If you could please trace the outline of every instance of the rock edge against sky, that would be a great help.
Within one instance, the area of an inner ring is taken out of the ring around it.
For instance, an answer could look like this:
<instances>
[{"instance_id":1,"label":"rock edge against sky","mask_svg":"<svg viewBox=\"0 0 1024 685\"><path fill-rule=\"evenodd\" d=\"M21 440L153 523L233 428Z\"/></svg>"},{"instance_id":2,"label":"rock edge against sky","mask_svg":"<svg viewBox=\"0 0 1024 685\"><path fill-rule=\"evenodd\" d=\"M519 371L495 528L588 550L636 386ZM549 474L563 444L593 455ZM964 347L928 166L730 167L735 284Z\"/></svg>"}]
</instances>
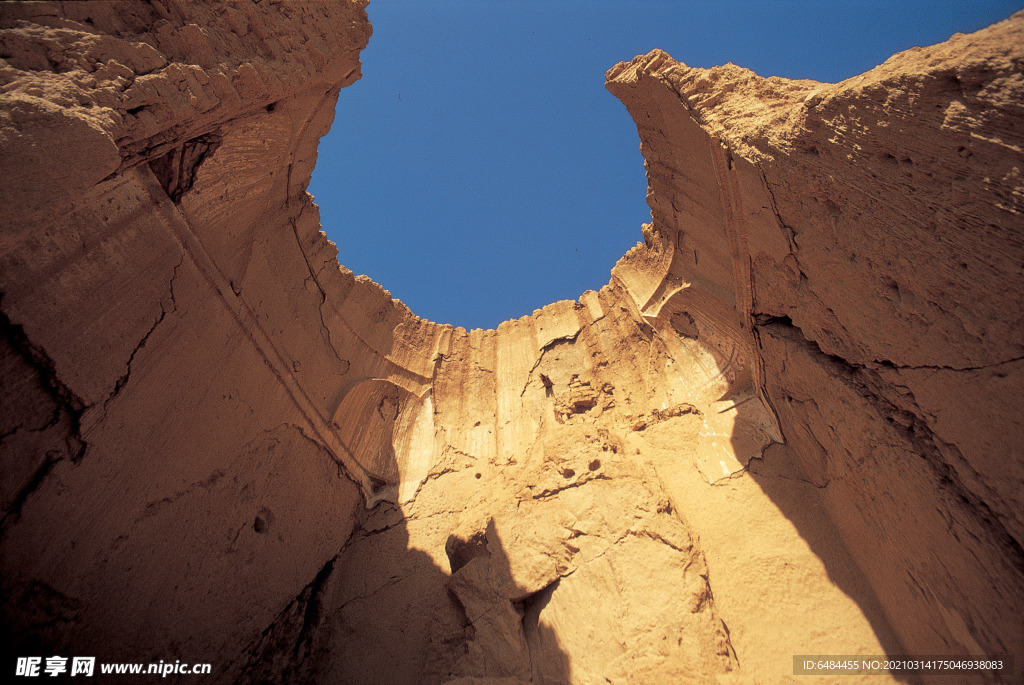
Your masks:
<instances>
[{"instance_id":1,"label":"rock edge against sky","mask_svg":"<svg viewBox=\"0 0 1024 685\"><path fill-rule=\"evenodd\" d=\"M691 70L659 50L610 69L607 85L634 117L647 163L652 222L603 287L484 332L422 321L371 281L341 268L305 189L340 89L360 77L358 55L371 33L362 2L201 4L166 2L21 3L0 8L0 123L3 224L0 275L3 379L0 556L4 631L10 656L96 655L101 662L207 661L220 682L739 682L785 680L795 654L1023 654L1021 390L1024 376L1022 190L1024 14L940 45L900 53L870 72L835 85L761 77L736 66Z\"/></svg>"}]
</instances>

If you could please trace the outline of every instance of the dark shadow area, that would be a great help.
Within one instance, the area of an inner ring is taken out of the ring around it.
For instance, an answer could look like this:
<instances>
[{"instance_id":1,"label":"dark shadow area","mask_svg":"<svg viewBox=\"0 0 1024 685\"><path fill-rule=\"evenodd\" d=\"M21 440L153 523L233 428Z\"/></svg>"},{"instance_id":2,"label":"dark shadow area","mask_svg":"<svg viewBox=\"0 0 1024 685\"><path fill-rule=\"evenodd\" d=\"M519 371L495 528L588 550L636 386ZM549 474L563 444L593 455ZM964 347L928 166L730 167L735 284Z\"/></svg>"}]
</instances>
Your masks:
<instances>
[{"instance_id":1,"label":"dark shadow area","mask_svg":"<svg viewBox=\"0 0 1024 685\"><path fill-rule=\"evenodd\" d=\"M965 496L963 487L950 472L930 430L913 410L914 396L899 402L900 393L881 372L825 353L786 317L757 317L765 364L766 390L775 407L788 444L771 446L748 468L752 478L796 528L825 565L831 580L859 605L889 657L951 656L996 658L1012 652L1020 622L993 633L998 616L986 616L978 623L987 601L1013 603L1013 577L1000 576L1001 549L993 546L983 525L984 505ZM971 676L984 682L1008 682L1014 677L1008 673L978 672ZM909 683L933 675L906 671L892 676Z\"/></svg>"},{"instance_id":2,"label":"dark shadow area","mask_svg":"<svg viewBox=\"0 0 1024 685\"><path fill-rule=\"evenodd\" d=\"M527 642L532 656L533 674L533 683L571 683L571 668L568 657L560 648L558 637L554 629L541 620L541 615L559 586L560 578L540 591L523 600L523 624Z\"/></svg>"},{"instance_id":3,"label":"dark shadow area","mask_svg":"<svg viewBox=\"0 0 1024 685\"><path fill-rule=\"evenodd\" d=\"M0 444L3 448L0 464L0 552L8 569L30 562L4 544L9 530L21 520L22 508L57 464L62 461L79 462L87 448L80 431L81 400L57 378L52 361L43 350L31 343L20 325L12 324L7 315L0 311L0 377L3 387L0 397ZM43 582L9 573L0 582L0 664L13 675L18 657L60 653L67 643L65 630L77 619L80 603Z\"/></svg>"},{"instance_id":4,"label":"dark shadow area","mask_svg":"<svg viewBox=\"0 0 1024 685\"><path fill-rule=\"evenodd\" d=\"M450 535L444 547L452 563L453 574L447 584L448 590L462 608L468 624L466 631L466 653L461 656L455 675L495 678L512 677L524 682L543 683L568 683L572 679L568 656L561 648L555 632L541 620L540 615L558 584L557 580L537 592L528 593L517 585L511 573L509 561L492 518L485 528L464 539Z\"/></svg>"},{"instance_id":5,"label":"dark shadow area","mask_svg":"<svg viewBox=\"0 0 1024 685\"><path fill-rule=\"evenodd\" d=\"M674 340L665 350L706 383L680 376L697 401L704 392L703 434L697 439L694 456L701 484L711 486L694 511L713 510L712 519L744 513L755 536L769 541L778 533L780 545L790 545L791 533L769 521L758 520L772 506L786 518L824 567L829 582L856 604L881 647L873 648L894 657L906 654L873 587L849 551L822 500L822 485L806 474L794 448L776 441L785 439L791 426L784 426L781 436L772 424L771 409L758 397L755 362L734 308L723 306L717 295L693 286L665 300L654 323L665 340ZM817 569L801 567L809 562L806 551L794 546L791 551L799 556L790 563L784 561L790 547L759 547L764 543L738 535L732 537L709 531L714 546L730 560L729 576L732 592L757 592L755 583L741 591L735 584L738 558L758 565L760 555L782 576L764 591L777 593L764 601L778 613L779 627L795 654L819 654L812 643L801 648L800 641L848 646L845 653L854 654L862 647L867 631L846 637L839 633L844 625L853 626L864 622L829 621L828 611L850 612L852 607L845 603L842 609L829 604L825 582L812 580ZM736 499L720 498L713 494L719 487L729 487L730 479L750 477L767 497L769 502L751 501L741 510L736 501L754 494L737 481ZM799 567L811 584L807 592L818 593L814 583L818 581L826 595L786 598L786 591L798 591L792 570ZM744 644L734 645L741 665L744 661ZM718 452L726 439L732 454ZM834 635L823 634L830 624L836 626ZM711 568L711 587L715 587L716 568ZM785 365L770 372L781 375L787 372ZM780 679L794 675L790 670L777 674ZM763 644L774 644L773 636L765 636ZM748 646L759 641L746 636Z\"/></svg>"},{"instance_id":6,"label":"dark shadow area","mask_svg":"<svg viewBox=\"0 0 1024 685\"><path fill-rule=\"evenodd\" d=\"M433 554L410 546L410 523L398 505L382 501L365 514L347 543L247 649L236 680L245 683L346 683L365 685L443 683L459 677L493 679L510 678L532 683L568 683L571 679L568 655L562 652L556 635L539 617L557 582L533 595L522 591L513 580L508 559L492 520L482 529L463 537L452 535ZM398 464L379 461L387 454L394 463L394 421L381 421L375 425L386 427L373 436L361 431L360 448L372 455L375 473L398 475ZM357 416L370 415L381 407L380 398L369 392L366 409L353 408ZM446 557L453 572L449 574L435 559ZM437 541L437 533L420 527L421 535Z\"/></svg>"},{"instance_id":7,"label":"dark shadow area","mask_svg":"<svg viewBox=\"0 0 1024 685\"><path fill-rule=\"evenodd\" d=\"M827 485L808 475L798 452L799 442L792 439L796 428L786 415L775 411L786 444L772 443L748 462L747 473L780 511L793 525L814 554L824 565L830 581L856 604L869 624L886 655L895 658L907 655L893 628L872 582L858 564L849 548L849 541L840 534L822 497L823 490ZM756 398L737 407L737 427L745 420L753 420L753 412L760 402ZM744 447L744 437L735 429L731 442L735 450L749 449L749 444ZM919 682L914 675L890 675L899 682ZM784 369L773 369L766 363L766 373L784 374ZM849 654L856 654L855 645L851 644ZM818 388L817 392L828 392L828 388ZM836 635L837 642L842 643L842 635ZM885 551L879 549L872 552L881 555ZM780 385L784 381L777 379L775 384ZM893 568L894 578L899 569ZM814 654L811 649L804 654Z\"/></svg>"},{"instance_id":8,"label":"dark shadow area","mask_svg":"<svg viewBox=\"0 0 1024 685\"><path fill-rule=\"evenodd\" d=\"M813 484L808 481L790 448L784 445L774 444L765 449L763 458L750 461L748 472L753 480L797 529L812 551L824 564L830 581L857 604L870 624L886 655L896 657L904 655L905 651L895 634L881 604L870 583L848 551L845 540L841 538L819 500L816 492L809 494Z\"/></svg>"}]
</instances>

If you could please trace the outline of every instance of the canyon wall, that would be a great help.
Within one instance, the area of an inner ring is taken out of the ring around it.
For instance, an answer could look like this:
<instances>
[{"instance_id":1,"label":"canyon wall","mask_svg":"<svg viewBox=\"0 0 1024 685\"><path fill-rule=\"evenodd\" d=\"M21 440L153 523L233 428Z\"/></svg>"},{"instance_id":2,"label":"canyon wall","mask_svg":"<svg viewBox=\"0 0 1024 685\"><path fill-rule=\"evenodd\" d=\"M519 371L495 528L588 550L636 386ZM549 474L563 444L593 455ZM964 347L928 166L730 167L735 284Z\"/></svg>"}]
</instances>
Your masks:
<instances>
[{"instance_id":1,"label":"canyon wall","mask_svg":"<svg viewBox=\"0 0 1024 685\"><path fill-rule=\"evenodd\" d=\"M6 649L25 654L124 655L124 660L209 661L222 670L348 539L363 501L328 424L348 377L386 373L387 360L370 350L350 355L326 324L334 314L321 287L358 299L361 286L338 269L305 190L316 156L316 144L331 124L338 89L359 77L358 54L372 32L359 3L5 3L2 11L3 164L0 272L3 318L2 566Z\"/></svg>"},{"instance_id":2,"label":"canyon wall","mask_svg":"<svg viewBox=\"0 0 1024 685\"><path fill-rule=\"evenodd\" d=\"M218 682L775 682L792 678L795 654L1024 654L1024 557L1021 547L1024 250L1022 210L1024 15L935 47L904 52L864 75L835 85L759 77L741 68L691 69L657 51L609 70L607 86L631 111L647 163L652 221L602 289L482 332L420 320L376 284L339 266L306 187L341 88L360 77L358 54L371 34L363 2L153 2L22 3L0 7L2 409L0 413L0 552L4 636L9 656L72 654L116 662L210 662Z\"/></svg>"},{"instance_id":3,"label":"canyon wall","mask_svg":"<svg viewBox=\"0 0 1024 685\"><path fill-rule=\"evenodd\" d=\"M983 31L896 55L866 74L835 85L761 77L733 65L707 70L686 68L659 51L610 70L608 87L626 104L637 123L647 164L653 219L646 248L638 254L652 312L679 298L698 327L720 325L722 310L734 309L740 332L755 350L758 394L777 415L787 449L818 492L821 505L869 582L903 648L910 653L1021 653L1024 470L1020 400L1024 380L1024 183L1022 176L1024 13ZM791 465L772 445L752 467L755 480L777 476Z\"/></svg>"}]
</instances>

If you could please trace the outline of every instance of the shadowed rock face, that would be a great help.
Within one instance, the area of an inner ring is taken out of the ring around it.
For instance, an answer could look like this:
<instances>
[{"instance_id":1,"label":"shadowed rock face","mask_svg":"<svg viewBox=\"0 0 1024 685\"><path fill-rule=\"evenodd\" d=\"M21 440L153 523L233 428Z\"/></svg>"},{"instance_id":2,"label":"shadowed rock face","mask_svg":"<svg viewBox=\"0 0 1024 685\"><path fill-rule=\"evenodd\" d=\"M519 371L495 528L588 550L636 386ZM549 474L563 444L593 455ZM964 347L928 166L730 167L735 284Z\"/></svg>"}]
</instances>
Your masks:
<instances>
[{"instance_id":1,"label":"shadowed rock face","mask_svg":"<svg viewBox=\"0 0 1024 685\"><path fill-rule=\"evenodd\" d=\"M835 85L761 77L734 66L692 70L657 51L611 69L607 84L634 116L647 162L652 222L603 287L485 332L420 320L373 282L340 268L305 189L340 88L354 81L370 30L362 2L154 3L25 3L0 5L0 378L0 568L4 639L9 655L96 655L100 662L209 662L220 682L775 682L792 673L793 654L1024 654L1021 409L1024 368L1024 190L1022 186L1024 15L938 46L901 53L863 76Z\"/></svg>"}]
</instances>

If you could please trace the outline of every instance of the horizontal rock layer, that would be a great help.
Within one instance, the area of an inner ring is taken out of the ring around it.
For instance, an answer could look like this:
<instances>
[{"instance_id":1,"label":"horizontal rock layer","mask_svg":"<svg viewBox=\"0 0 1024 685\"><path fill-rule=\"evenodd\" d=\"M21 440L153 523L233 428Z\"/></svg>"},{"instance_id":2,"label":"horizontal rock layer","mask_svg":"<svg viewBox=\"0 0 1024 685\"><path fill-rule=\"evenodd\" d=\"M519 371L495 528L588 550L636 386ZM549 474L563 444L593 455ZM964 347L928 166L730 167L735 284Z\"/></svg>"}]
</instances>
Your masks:
<instances>
[{"instance_id":1,"label":"horizontal rock layer","mask_svg":"<svg viewBox=\"0 0 1024 685\"><path fill-rule=\"evenodd\" d=\"M1024 15L935 47L903 53L861 77L834 85L760 77L735 66L692 70L657 51L611 69L607 85L634 116L647 162L652 222L603 288L485 332L420 320L373 282L340 268L305 189L340 88L359 77L358 53L371 35L362 2L22 3L0 9L0 130L3 164L0 270L3 382L0 434L4 629L11 654L96 654L101 661L210 661L218 680L252 682L772 682L792 674L792 654L1022 654L1021 413L1013 406L1022 389L1021 74Z\"/></svg>"}]
</instances>

